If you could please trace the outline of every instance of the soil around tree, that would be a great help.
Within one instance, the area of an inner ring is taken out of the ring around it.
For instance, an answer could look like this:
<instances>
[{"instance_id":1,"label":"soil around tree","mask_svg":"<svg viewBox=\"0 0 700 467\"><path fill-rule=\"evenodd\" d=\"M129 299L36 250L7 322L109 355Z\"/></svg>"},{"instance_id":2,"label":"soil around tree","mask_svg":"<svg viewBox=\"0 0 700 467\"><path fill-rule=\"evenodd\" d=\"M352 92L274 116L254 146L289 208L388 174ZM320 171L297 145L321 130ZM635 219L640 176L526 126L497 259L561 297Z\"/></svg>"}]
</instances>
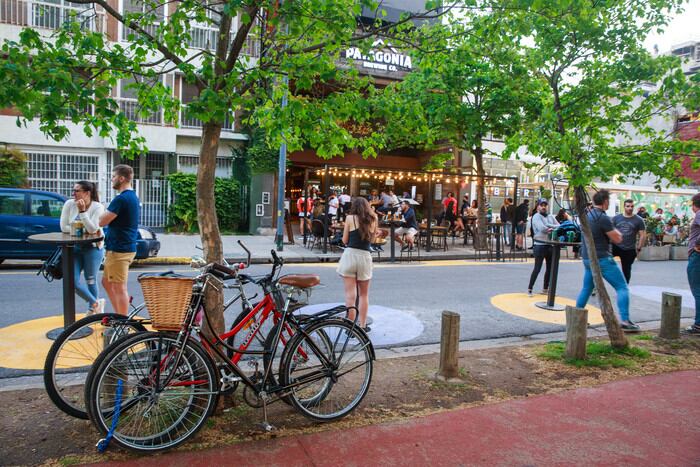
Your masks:
<instances>
[{"instance_id":1,"label":"soil around tree","mask_svg":"<svg viewBox=\"0 0 700 467\"><path fill-rule=\"evenodd\" d=\"M680 341L662 341L646 333L632 338L632 345L648 350L648 357L631 360L631 364L623 367L579 367L546 357L545 345L509 347L461 352L459 360L461 383L441 383L434 378L438 363L438 355L378 360L375 365L371 388L360 406L353 414L338 422L327 424L318 424L304 417L282 402L272 404L269 408L269 421L278 429L271 433L264 432L259 425L262 420L262 409L251 408L243 402L240 389L226 400L227 408L220 414L209 419L205 427L193 438L181 446L179 450L195 450L233 444L244 441L288 436L294 434L342 429L410 418L446 410L480 405L582 387L590 387L621 379L650 374L700 368L700 337L685 336ZM112 460L126 460L138 456L112 445L105 454L97 454L95 445L99 438L97 431L90 422L69 417L54 407L43 389L0 392L0 465L65 465Z\"/></svg>"}]
</instances>

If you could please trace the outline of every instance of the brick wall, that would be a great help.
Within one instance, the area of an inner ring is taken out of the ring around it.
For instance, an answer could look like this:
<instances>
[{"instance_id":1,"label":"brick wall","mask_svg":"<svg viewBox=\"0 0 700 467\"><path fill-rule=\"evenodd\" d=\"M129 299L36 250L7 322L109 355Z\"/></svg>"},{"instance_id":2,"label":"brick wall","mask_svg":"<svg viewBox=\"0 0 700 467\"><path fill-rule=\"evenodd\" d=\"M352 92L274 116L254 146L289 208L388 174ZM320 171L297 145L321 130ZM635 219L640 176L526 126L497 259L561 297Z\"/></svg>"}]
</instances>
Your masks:
<instances>
[{"instance_id":1,"label":"brick wall","mask_svg":"<svg viewBox=\"0 0 700 467\"><path fill-rule=\"evenodd\" d=\"M685 123L680 123L678 130L678 139L685 141L692 140L700 140L700 120L696 120ZM691 163L692 159L685 156L681 162L683 175L694 181L696 184L700 184L700 169L692 170Z\"/></svg>"}]
</instances>

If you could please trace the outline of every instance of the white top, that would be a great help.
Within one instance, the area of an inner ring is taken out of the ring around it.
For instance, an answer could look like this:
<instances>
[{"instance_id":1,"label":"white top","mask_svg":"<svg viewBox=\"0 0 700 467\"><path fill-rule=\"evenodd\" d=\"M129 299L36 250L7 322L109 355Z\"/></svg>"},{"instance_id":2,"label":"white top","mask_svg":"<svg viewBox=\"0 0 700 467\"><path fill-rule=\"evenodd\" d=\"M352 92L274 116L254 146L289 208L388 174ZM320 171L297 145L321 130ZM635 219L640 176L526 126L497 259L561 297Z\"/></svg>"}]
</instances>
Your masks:
<instances>
[{"instance_id":1,"label":"white top","mask_svg":"<svg viewBox=\"0 0 700 467\"><path fill-rule=\"evenodd\" d=\"M337 214L337 211L339 206L339 202L337 197L334 197L329 200L329 207L328 211L329 215L333 216Z\"/></svg>"},{"instance_id":2,"label":"white top","mask_svg":"<svg viewBox=\"0 0 700 467\"><path fill-rule=\"evenodd\" d=\"M83 222L85 230L92 235L100 230L99 222L100 216L105 212L105 208L101 203L93 201L85 212L80 213L74 199L69 199L64 205L61 213L60 224L62 232L66 233L70 233L70 223L78 217ZM101 247L101 241L99 247Z\"/></svg>"},{"instance_id":3,"label":"white top","mask_svg":"<svg viewBox=\"0 0 700 467\"><path fill-rule=\"evenodd\" d=\"M339 197L339 201L344 204L347 203L351 202L351 196L347 194L341 194Z\"/></svg>"}]
</instances>

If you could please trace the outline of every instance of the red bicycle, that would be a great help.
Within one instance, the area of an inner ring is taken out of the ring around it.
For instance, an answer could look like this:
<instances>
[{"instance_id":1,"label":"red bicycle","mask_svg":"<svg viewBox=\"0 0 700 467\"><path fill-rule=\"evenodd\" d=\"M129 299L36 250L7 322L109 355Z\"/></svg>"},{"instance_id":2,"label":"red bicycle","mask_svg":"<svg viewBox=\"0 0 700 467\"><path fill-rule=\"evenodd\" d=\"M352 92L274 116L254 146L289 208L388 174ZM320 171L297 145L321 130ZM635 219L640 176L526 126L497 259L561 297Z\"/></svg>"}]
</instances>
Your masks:
<instances>
[{"instance_id":1,"label":"red bicycle","mask_svg":"<svg viewBox=\"0 0 700 467\"><path fill-rule=\"evenodd\" d=\"M215 264L207 266L203 274L191 280L191 291L184 309L184 323L179 330L142 333L126 338L107 350L89 374L86 397L90 418L101 433L113 438L120 445L136 451L153 451L171 448L180 444L197 432L215 407L218 395L239 383L245 384L244 399L252 405L263 407L264 424L268 427L266 407L272 402L283 399L304 415L318 421L331 421L344 417L357 407L368 391L371 381L374 356L374 349L368 337L356 323L344 318L347 308L340 306L309 316L293 316L294 297L305 293L320 282L317 275L292 275L277 277L282 264L273 249L273 267L271 273L259 278L242 275L236 270ZM219 287L223 280L236 279L257 283L266 295L234 328L209 342L201 333L201 319L207 319L203 298L208 287ZM261 351L249 348L260 327L258 323L270 318L275 322ZM257 361L252 361L253 372L244 372L239 365L244 355L262 357L263 369L259 370ZM249 331L239 347L228 348L224 342L247 327ZM152 315L159 314L149 301L148 308ZM234 353L230 358L225 352L226 348ZM152 316L157 327L158 316Z\"/></svg>"}]
</instances>

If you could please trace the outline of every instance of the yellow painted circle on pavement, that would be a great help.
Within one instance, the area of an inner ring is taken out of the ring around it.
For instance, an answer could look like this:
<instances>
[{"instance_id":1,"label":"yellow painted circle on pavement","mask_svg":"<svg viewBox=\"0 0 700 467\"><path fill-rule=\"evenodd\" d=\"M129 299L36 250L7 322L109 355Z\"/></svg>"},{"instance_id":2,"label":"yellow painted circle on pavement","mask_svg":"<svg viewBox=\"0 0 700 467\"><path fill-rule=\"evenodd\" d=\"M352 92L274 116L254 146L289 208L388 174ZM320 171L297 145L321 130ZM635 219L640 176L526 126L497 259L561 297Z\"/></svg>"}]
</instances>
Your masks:
<instances>
[{"instance_id":1,"label":"yellow painted circle on pavement","mask_svg":"<svg viewBox=\"0 0 700 467\"><path fill-rule=\"evenodd\" d=\"M37 370L43 370L46 357L51 346L55 342L46 337L47 332L63 326L63 316L59 315L22 322L0 329L0 367L16 369ZM101 323L97 322L92 325L93 331L89 336L69 341L65 343L61 353L62 358L56 363L59 368L74 368L90 365L104 348L104 341L102 333L103 327ZM76 321L80 319L85 315L76 315Z\"/></svg>"},{"instance_id":2,"label":"yellow painted circle on pavement","mask_svg":"<svg viewBox=\"0 0 700 467\"><path fill-rule=\"evenodd\" d=\"M46 337L46 333L52 329L63 327L63 316L52 316L19 323L0 329L0 367L19 369L43 369L46 356L53 342ZM76 316L76 320L81 318L83 316Z\"/></svg>"},{"instance_id":3,"label":"yellow painted circle on pavement","mask_svg":"<svg viewBox=\"0 0 700 467\"><path fill-rule=\"evenodd\" d=\"M542 309L534 304L538 302L543 302L547 300L547 295L536 294L532 297L528 297L528 295L523 293L510 293L497 295L491 298L491 304L495 307L509 314L527 319L549 323L566 325L565 311L553 311ZM600 324L604 322L599 308L589 305L586 307L588 310L588 324L595 325ZM575 306L575 300L560 296L556 297L556 304Z\"/></svg>"}]
</instances>

